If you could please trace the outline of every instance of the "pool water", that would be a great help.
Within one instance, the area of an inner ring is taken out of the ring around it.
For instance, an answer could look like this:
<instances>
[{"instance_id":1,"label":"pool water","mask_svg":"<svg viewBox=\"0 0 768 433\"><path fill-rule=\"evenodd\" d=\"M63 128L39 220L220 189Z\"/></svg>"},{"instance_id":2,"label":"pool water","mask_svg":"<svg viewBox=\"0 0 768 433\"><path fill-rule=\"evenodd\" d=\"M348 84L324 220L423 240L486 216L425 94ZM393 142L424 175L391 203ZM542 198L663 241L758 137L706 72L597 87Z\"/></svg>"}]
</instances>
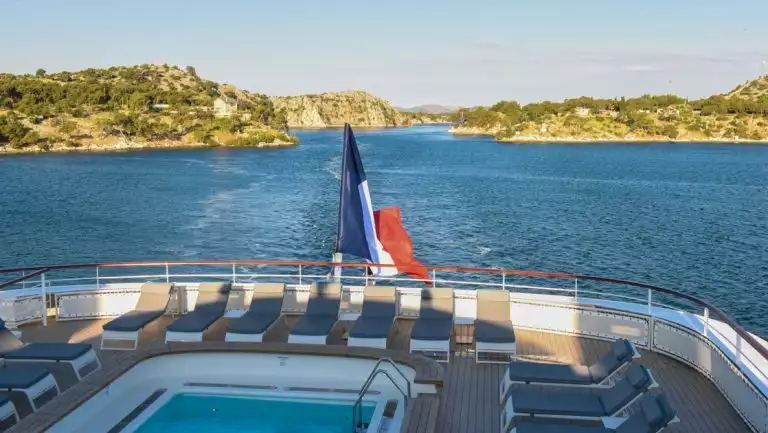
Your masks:
<instances>
[{"instance_id":1,"label":"pool water","mask_svg":"<svg viewBox=\"0 0 768 433\"><path fill-rule=\"evenodd\" d=\"M202 432L233 433L237 432L268 433L350 433L352 426L352 403L333 400L301 400L272 397L233 396L192 393L182 393L174 396L135 431L139 433L175 433L179 432L192 433ZM366 423L370 422L374 411L374 405L363 405L363 418Z\"/></svg>"}]
</instances>

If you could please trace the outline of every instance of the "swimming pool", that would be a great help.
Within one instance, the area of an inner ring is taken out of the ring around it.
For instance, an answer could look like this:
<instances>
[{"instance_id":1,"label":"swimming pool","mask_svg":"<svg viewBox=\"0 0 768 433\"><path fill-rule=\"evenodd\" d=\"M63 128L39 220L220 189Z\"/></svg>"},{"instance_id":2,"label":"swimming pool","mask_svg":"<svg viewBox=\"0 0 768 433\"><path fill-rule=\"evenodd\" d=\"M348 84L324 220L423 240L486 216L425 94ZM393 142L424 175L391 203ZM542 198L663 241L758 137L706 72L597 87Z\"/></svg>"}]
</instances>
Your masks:
<instances>
[{"instance_id":1,"label":"swimming pool","mask_svg":"<svg viewBox=\"0 0 768 433\"><path fill-rule=\"evenodd\" d=\"M242 432L263 433L291 433L300 431L307 433L350 433L352 424L352 403L348 401L311 399L294 399L275 397L238 396L200 393L180 393L172 397L134 432L139 433L169 433L184 432L188 433L207 432L236 433ZM375 406L370 404L363 404L363 422L369 423L373 415Z\"/></svg>"}]
</instances>

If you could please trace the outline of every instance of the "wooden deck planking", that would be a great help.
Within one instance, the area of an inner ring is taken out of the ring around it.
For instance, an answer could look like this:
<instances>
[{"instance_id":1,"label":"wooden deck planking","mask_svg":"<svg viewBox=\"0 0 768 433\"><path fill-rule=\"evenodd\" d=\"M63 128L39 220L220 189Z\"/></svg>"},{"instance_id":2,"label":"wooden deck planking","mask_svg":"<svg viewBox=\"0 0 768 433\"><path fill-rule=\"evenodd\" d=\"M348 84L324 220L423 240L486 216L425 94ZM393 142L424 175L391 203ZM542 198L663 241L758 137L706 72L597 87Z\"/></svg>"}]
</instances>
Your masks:
<instances>
[{"instance_id":1,"label":"wooden deck planking","mask_svg":"<svg viewBox=\"0 0 768 433\"><path fill-rule=\"evenodd\" d=\"M446 366L444 386L439 398L413 400L414 405L408 409L408 433L420 433L432 431L442 433L498 433L500 410L498 402L498 384L505 367L497 364L475 364L473 358L466 356L456 356ZM680 423L671 425L666 431L673 433L738 433L751 431L710 381L688 366L665 356L642 350L641 363L649 367L681 419ZM517 330L517 349L520 356L559 362L591 363L608 350L608 342L535 331ZM29 326L22 328L24 341L56 341L89 342L98 348L102 324L108 320L84 320L67 322L52 322L50 327ZM412 320L399 320L389 339L389 349L408 350ZM164 339L164 329L174 318L164 317L145 329L141 339L141 346L162 343ZM274 327L264 339L268 342L285 342L295 319L287 318ZM220 319L205 335L205 341L222 341L229 319ZM329 344L345 344L344 335L350 324L341 322L333 331ZM103 364L120 363L126 352L120 351L102 351L100 355ZM61 388L67 388L72 383L66 383Z\"/></svg>"}]
</instances>

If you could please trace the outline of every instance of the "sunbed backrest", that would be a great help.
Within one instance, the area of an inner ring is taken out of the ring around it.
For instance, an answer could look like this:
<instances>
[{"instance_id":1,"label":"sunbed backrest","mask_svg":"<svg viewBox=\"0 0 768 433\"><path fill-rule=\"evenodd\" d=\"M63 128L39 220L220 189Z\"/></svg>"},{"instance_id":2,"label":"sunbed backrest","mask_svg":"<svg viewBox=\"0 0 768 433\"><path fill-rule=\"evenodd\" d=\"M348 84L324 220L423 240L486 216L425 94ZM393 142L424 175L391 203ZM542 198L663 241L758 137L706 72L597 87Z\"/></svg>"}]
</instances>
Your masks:
<instances>
[{"instance_id":1,"label":"sunbed backrest","mask_svg":"<svg viewBox=\"0 0 768 433\"><path fill-rule=\"evenodd\" d=\"M324 316L338 316L340 301L341 284L337 283L313 283L310 289L310 294L305 315Z\"/></svg>"},{"instance_id":2,"label":"sunbed backrest","mask_svg":"<svg viewBox=\"0 0 768 433\"><path fill-rule=\"evenodd\" d=\"M433 288L423 290L420 311L420 318L429 319L452 319L454 310L453 289L449 288Z\"/></svg>"},{"instance_id":3,"label":"sunbed backrest","mask_svg":"<svg viewBox=\"0 0 768 433\"><path fill-rule=\"evenodd\" d=\"M169 302L172 288L174 286L170 283L145 283L141 288L139 299L134 310L139 311L152 311L165 310Z\"/></svg>"},{"instance_id":4,"label":"sunbed backrest","mask_svg":"<svg viewBox=\"0 0 768 433\"><path fill-rule=\"evenodd\" d=\"M608 414L612 414L630 402L636 397L646 391L652 385L652 379L649 372L645 367L636 364L631 366L627 369L626 376L605 392L600 398L603 407Z\"/></svg>"},{"instance_id":5,"label":"sunbed backrest","mask_svg":"<svg viewBox=\"0 0 768 433\"><path fill-rule=\"evenodd\" d=\"M195 310L199 313L221 314L226 307L226 306L231 288L231 283L200 283L198 290L198 296L195 305Z\"/></svg>"},{"instance_id":6,"label":"sunbed backrest","mask_svg":"<svg viewBox=\"0 0 768 433\"><path fill-rule=\"evenodd\" d=\"M640 403L640 409L634 413L615 430L615 433L654 433L658 432L664 428L675 419L676 415L674 410L670 406L664 395L650 396L644 399Z\"/></svg>"},{"instance_id":7,"label":"sunbed backrest","mask_svg":"<svg viewBox=\"0 0 768 433\"><path fill-rule=\"evenodd\" d=\"M508 322L510 319L510 310L509 293L505 290L496 290L482 289L476 291L477 303L477 319L489 322Z\"/></svg>"},{"instance_id":8,"label":"sunbed backrest","mask_svg":"<svg viewBox=\"0 0 768 433\"><path fill-rule=\"evenodd\" d=\"M260 284L255 284L252 299L250 306L250 310L255 312L266 313L280 312L282 307L284 292L285 288L285 284L281 283L258 283Z\"/></svg>"},{"instance_id":9,"label":"sunbed backrest","mask_svg":"<svg viewBox=\"0 0 768 433\"><path fill-rule=\"evenodd\" d=\"M0 354L3 354L19 348L25 344L18 338L5 326L5 322L0 318Z\"/></svg>"},{"instance_id":10,"label":"sunbed backrest","mask_svg":"<svg viewBox=\"0 0 768 433\"><path fill-rule=\"evenodd\" d=\"M396 315L396 287L392 286L367 286L364 290L364 297L361 315L364 317L390 317L394 318Z\"/></svg>"},{"instance_id":11,"label":"sunbed backrest","mask_svg":"<svg viewBox=\"0 0 768 433\"><path fill-rule=\"evenodd\" d=\"M592 377L596 382L600 382L609 376L617 369L624 364L631 361L634 353L631 343L625 339L620 339L611 344L611 350L600 358L597 362L589 367L590 372Z\"/></svg>"}]
</instances>

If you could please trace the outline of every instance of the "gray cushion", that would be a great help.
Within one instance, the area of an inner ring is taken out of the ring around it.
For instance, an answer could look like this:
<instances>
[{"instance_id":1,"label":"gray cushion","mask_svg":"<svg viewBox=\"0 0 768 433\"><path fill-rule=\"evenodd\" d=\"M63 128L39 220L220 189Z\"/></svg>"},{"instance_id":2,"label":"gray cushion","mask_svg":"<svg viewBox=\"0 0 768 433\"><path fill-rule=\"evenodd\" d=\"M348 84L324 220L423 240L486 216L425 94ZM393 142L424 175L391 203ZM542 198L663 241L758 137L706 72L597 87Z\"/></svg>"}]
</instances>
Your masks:
<instances>
[{"instance_id":1,"label":"gray cushion","mask_svg":"<svg viewBox=\"0 0 768 433\"><path fill-rule=\"evenodd\" d=\"M141 329L150 322L158 318L164 314L165 310L145 311L140 311L132 310L109 322L103 325L103 330L118 331L137 331Z\"/></svg>"},{"instance_id":2,"label":"gray cushion","mask_svg":"<svg viewBox=\"0 0 768 433\"><path fill-rule=\"evenodd\" d=\"M280 311L273 311L269 313L265 313L249 310L241 317L229 323L227 330L229 332L241 334L260 334L266 332L269 327L280 317Z\"/></svg>"},{"instance_id":3,"label":"gray cushion","mask_svg":"<svg viewBox=\"0 0 768 433\"><path fill-rule=\"evenodd\" d=\"M21 348L5 354L2 356L7 359L14 359L18 360L23 359L43 360L66 361L71 361L76 359L83 355L92 349L92 345L81 343L67 343L45 342L31 343Z\"/></svg>"},{"instance_id":4,"label":"gray cushion","mask_svg":"<svg viewBox=\"0 0 768 433\"><path fill-rule=\"evenodd\" d=\"M633 352L632 347L630 342L624 339L619 339L611 345L611 350L600 358L596 363L590 366L590 371L595 383L599 383L616 371L619 368L625 364L632 361Z\"/></svg>"},{"instance_id":5,"label":"gray cushion","mask_svg":"<svg viewBox=\"0 0 768 433\"><path fill-rule=\"evenodd\" d=\"M14 365L0 368L0 389L27 389L41 381L50 374L46 368L38 366L28 366Z\"/></svg>"},{"instance_id":6,"label":"gray cushion","mask_svg":"<svg viewBox=\"0 0 768 433\"><path fill-rule=\"evenodd\" d=\"M523 382L558 383L569 384L577 384L590 385L592 382L588 367L581 365L573 365L553 364L519 361L509 363L509 376L511 380Z\"/></svg>"},{"instance_id":7,"label":"gray cushion","mask_svg":"<svg viewBox=\"0 0 768 433\"><path fill-rule=\"evenodd\" d=\"M305 316L309 315L322 316L338 316L338 313L340 305L340 300L338 296L333 294L327 295L319 294L309 299Z\"/></svg>"},{"instance_id":8,"label":"gray cushion","mask_svg":"<svg viewBox=\"0 0 768 433\"><path fill-rule=\"evenodd\" d=\"M361 315L367 317L375 317L394 318L396 315L396 288L393 286L373 286L371 287L366 287L364 293L364 300Z\"/></svg>"},{"instance_id":9,"label":"gray cushion","mask_svg":"<svg viewBox=\"0 0 768 433\"><path fill-rule=\"evenodd\" d=\"M167 328L168 331L177 332L203 332L222 316L224 312L222 307L221 311L206 309L195 310L186 314L175 321Z\"/></svg>"},{"instance_id":10,"label":"gray cushion","mask_svg":"<svg viewBox=\"0 0 768 433\"><path fill-rule=\"evenodd\" d=\"M282 298L254 298L251 303L249 308L249 312L259 313L264 314L269 314L280 313L282 309L282 305L283 301Z\"/></svg>"},{"instance_id":11,"label":"gray cushion","mask_svg":"<svg viewBox=\"0 0 768 433\"><path fill-rule=\"evenodd\" d=\"M20 339L4 326L4 322L3 325L0 329L0 354L10 352L24 346L24 343Z\"/></svg>"},{"instance_id":12,"label":"gray cushion","mask_svg":"<svg viewBox=\"0 0 768 433\"><path fill-rule=\"evenodd\" d=\"M513 401L515 412L520 413L546 414L580 416L592 416L599 417L605 415L602 405L598 397L591 394L567 392L515 390L511 394Z\"/></svg>"},{"instance_id":13,"label":"gray cushion","mask_svg":"<svg viewBox=\"0 0 768 433\"><path fill-rule=\"evenodd\" d=\"M452 334L453 326L453 319L423 319L421 318L416 321L412 330L411 337L412 339L421 340L429 340L440 341L449 340Z\"/></svg>"},{"instance_id":14,"label":"gray cushion","mask_svg":"<svg viewBox=\"0 0 768 433\"><path fill-rule=\"evenodd\" d=\"M645 392L652 383L650 375L647 369L639 365L635 364L628 367L626 376L611 388L604 391L600 398L606 413L612 415L619 410L637 396Z\"/></svg>"},{"instance_id":15,"label":"gray cushion","mask_svg":"<svg viewBox=\"0 0 768 433\"><path fill-rule=\"evenodd\" d=\"M394 317L386 317L382 318L378 317L368 317L360 316L353 324L349 332L349 337L358 338L386 338L394 322Z\"/></svg>"},{"instance_id":16,"label":"gray cushion","mask_svg":"<svg viewBox=\"0 0 768 433\"><path fill-rule=\"evenodd\" d=\"M337 316L313 316L303 315L291 330L291 335L319 336L328 335L337 321Z\"/></svg>"},{"instance_id":17,"label":"gray cushion","mask_svg":"<svg viewBox=\"0 0 768 433\"><path fill-rule=\"evenodd\" d=\"M170 295L173 285L170 283L145 283L141 288L139 299L134 310L141 311L150 311L165 310L170 299Z\"/></svg>"},{"instance_id":18,"label":"gray cushion","mask_svg":"<svg viewBox=\"0 0 768 433\"><path fill-rule=\"evenodd\" d=\"M516 429L516 433L610 433L610 430L608 430L602 426L584 426L563 424L551 423L536 423L529 421L520 421L515 423Z\"/></svg>"},{"instance_id":19,"label":"gray cushion","mask_svg":"<svg viewBox=\"0 0 768 433\"><path fill-rule=\"evenodd\" d=\"M648 396L640 402L640 409L634 413L623 423L616 429L616 433L656 433L668 425L675 417L675 413L669 405L666 399L662 394L658 396Z\"/></svg>"},{"instance_id":20,"label":"gray cushion","mask_svg":"<svg viewBox=\"0 0 768 433\"><path fill-rule=\"evenodd\" d=\"M481 320L475 322L475 334L477 342L494 343L515 343L515 332L511 321L489 321Z\"/></svg>"}]
</instances>

